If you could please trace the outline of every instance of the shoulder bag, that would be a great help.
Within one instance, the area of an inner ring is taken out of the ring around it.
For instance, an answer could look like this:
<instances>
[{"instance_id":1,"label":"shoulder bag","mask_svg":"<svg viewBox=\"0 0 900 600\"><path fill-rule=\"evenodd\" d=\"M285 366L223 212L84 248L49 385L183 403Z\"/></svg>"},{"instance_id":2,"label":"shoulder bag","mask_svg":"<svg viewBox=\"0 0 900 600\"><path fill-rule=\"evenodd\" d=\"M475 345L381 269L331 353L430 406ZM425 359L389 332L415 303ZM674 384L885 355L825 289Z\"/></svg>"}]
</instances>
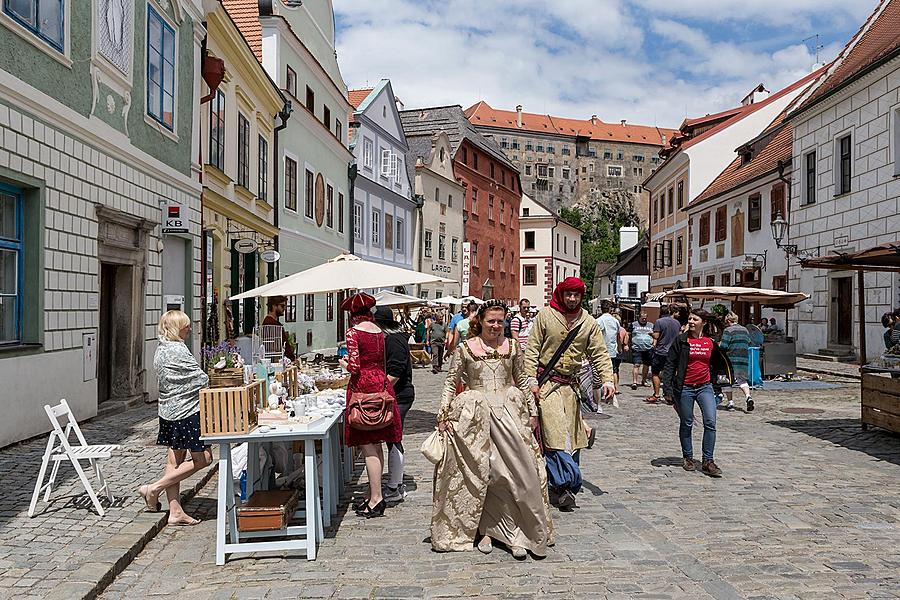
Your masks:
<instances>
[{"instance_id":1,"label":"shoulder bag","mask_svg":"<svg viewBox=\"0 0 900 600\"><path fill-rule=\"evenodd\" d=\"M382 391L366 393L360 392L353 392L349 401L347 411L348 424L351 428L363 431L381 430L392 425L394 421L394 406L395 398L387 391L388 381L385 368L384 371L384 387ZM383 348L383 354L386 362L387 344Z\"/></svg>"}]
</instances>

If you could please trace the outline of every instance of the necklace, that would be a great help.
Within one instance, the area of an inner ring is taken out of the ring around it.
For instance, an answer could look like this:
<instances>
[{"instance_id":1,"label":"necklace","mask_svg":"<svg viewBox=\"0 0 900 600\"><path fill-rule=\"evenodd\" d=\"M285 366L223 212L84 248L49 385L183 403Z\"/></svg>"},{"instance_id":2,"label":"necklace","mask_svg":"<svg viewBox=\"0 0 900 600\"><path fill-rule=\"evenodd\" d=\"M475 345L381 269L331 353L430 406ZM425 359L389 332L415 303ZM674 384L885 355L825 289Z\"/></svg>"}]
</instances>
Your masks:
<instances>
[{"instance_id":1,"label":"necklace","mask_svg":"<svg viewBox=\"0 0 900 600\"><path fill-rule=\"evenodd\" d=\"M478 337L479 343L484 353L486 358L495 359L500 358L500 354L498 348L492 348L485 344L484 340L480 337Z\"/></svg>"}]
</instances>

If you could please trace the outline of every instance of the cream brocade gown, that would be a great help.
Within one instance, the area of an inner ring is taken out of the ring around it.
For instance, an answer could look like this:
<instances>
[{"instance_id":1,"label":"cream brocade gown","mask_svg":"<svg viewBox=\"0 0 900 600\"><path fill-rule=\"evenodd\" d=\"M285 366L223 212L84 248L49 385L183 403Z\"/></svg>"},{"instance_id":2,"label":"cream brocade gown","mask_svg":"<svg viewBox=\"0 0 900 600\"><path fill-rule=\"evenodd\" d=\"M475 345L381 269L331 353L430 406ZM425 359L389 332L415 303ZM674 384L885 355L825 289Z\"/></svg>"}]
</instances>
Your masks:
<instances>
[{"instance_id":1,"label":"cream brocade gown","mask_svg":"<svg viewBox=\"0 0 900 600\"><path fill-rule=\"evenodd\" d=\"M448 433L444 458L435 467L431 537L433 549L440 551L464 551L472 549L477 533L485 534L510 546L521 546L540 556L545 556L547 546L553 544L553 530L548 501L545 463L529 424L530 417L537 416L537 408L524 374L522 353L517 343L511 342L509 353L477 357L469 347L471 340L458 345L444 387L438 420L450 420L454 433ZM455 394L459 382L466 385L466 392Z\"/></svg>"}]
</instances>

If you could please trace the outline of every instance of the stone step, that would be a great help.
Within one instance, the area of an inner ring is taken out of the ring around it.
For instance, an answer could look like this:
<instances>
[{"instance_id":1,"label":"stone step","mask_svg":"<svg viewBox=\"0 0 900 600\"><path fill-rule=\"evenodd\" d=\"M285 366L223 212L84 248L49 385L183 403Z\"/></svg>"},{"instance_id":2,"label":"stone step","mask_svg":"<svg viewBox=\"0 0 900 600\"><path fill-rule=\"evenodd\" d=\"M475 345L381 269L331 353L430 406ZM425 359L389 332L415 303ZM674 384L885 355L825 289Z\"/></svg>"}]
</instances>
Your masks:
<instances>
[{"instance_id":1,"label":"stone step","mask_svg":"<svg viewBox=\"0 0 900 600\"><path fill-rule=\"evenodd\" d=\"M806 353L804 354L798 354L798 358L803 358L822 361L831 362L851 363L856 361L857 357L854 355L818 354Z\"/></svg>"}]
</instances>

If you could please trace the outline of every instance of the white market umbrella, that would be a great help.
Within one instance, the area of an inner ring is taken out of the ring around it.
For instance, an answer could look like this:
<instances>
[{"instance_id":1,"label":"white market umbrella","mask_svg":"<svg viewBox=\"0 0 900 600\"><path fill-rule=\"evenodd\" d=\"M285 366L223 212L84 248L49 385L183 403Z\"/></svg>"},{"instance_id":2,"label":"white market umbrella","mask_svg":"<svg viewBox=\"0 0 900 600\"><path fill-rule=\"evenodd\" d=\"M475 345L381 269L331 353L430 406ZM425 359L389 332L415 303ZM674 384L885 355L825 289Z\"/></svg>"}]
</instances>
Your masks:
<instances>
[{"instance_id":1,"label":"white market umbrella","mask_svg":"<svg viewBox=\"0 0 900 600\"><path fill-rule=\"evenodd\" d=\"M426 305L428 301L410 295L389 291L381 291L374 295L377 306L401 307L406 306L419 306Z\"/></svg>"},{"instance_id":2,"label":"white market umbrella","mask_svg":"<svg viewBox=\"0 0 900 600\"><path fill-rule=\"evenodd\" d=\"M342 254L325 263L230 297L230 301L259 297L288 296L337 292L349 289L373 289L407 285L438 283L455 283L457 281L398 267L366 261L359 257L351 254Z\"/></svg>"},{"instance_id":3,"label":"white market umbrella","mask_svg":"<svg viewBox=\"0 0 900 600\"><path fill-rule=\"evenodd\" d=\"M458 305L462 303L462 299L449 295L447 296L443 296L435 299L432 301L436 304Z\"/></svg>"},{"instance_id":4,"label":"white market umbrella","mask_svg":"<svg viewBox=\"0 0 900 600\"><path fill-rule=\"evenodd\" d=\"M697 287L677 289L665 292L660 299L681 297L700 300L717 300L755 302L769 306L792 306L809 298L807 294L800 292L788 292L770 289L727 286L719 287Z\"/></svg>"}]
</instances>

